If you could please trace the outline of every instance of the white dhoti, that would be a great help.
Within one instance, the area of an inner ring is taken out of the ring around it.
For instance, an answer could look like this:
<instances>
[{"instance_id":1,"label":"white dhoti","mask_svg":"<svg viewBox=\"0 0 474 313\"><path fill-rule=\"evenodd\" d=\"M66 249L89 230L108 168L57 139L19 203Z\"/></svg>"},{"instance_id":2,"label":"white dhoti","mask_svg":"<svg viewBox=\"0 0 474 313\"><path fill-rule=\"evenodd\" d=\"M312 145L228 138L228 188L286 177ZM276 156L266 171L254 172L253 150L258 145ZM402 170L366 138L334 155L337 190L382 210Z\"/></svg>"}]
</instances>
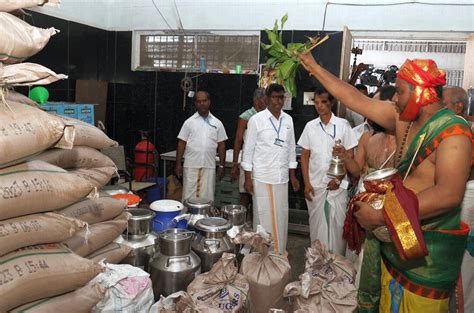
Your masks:
<instances>
[{"instance_id":1,"label":"white dhoti","mask_svg":"<svg viewBox=\"0 0 474 313\"><path fill-rule=\"evenodd\" d=\"M344 256L346 249L346 242L342 238L344 221L346 215L348 199L347 190L340 188L337 190L329 191L324 188L314 188L315 194L312 201L306 200L309 216L309 221L311 242L317 239L327 246L330 251Z\"/></svg>"},{"instance_id":2,"label":"white dhoti","mask_svg":"<svg viewBox=\"0 0 474 313\"><path fill-rule=\"evenodd\" d=\"M183 167L183 190L182 201L191 198L201 198L214 201L215 186L216 174L216 170L212 168L195 168Z\"/></svg>"},{"instance_id":3,"label":"white dhoti","mask_svg":"<svg viewBox=\"0 0 474 313\"><path fill-rule=\"evenodd\" d=\"M239 167L239 177L238 181L239 187L239 193L247 193L244 186L245 180L245 171L241 168L243 167Z\"/></svg>"},{"instance_id":4,"label":"white dhoti","mask_svg":"<svg viewBox=\"0 0 474 313\"><path fill-rule=\"evenodd\" d=\"M253 202L254 206L253 215L253 227L255 231L258 225L262 225L266 230L272 234L274 242L274 251L283 254L286 248L288 233L288 183L278 184L269 184L260 182L254 179L253 182Z\"/></svg>"},{"instance_id":5,"label":"white dhoti","mask_svg":"<svg viewBox=\"0 0 474 313\"><path fill-rule=\"evenodd\" d=\"M462 284L464 296L464 312L474 312L474 258L466 249L464 256L461 269ZM472 181L468 181L462 205L461 217L464 222L471 228L468 241L474 239L474 180ZM472 253L473 251L469 251Z\"/></svg>"}]
</instances>

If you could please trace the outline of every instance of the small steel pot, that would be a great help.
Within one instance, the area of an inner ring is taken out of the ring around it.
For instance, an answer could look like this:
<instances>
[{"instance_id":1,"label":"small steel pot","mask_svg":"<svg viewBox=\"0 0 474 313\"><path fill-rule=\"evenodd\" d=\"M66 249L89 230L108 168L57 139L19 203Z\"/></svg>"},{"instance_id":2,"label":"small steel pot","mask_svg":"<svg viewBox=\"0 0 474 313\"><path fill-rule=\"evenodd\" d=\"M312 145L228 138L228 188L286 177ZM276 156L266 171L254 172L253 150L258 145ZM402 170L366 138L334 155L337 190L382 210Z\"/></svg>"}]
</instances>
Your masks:
<instances>
[{"instance_id":1,"label":"small steel pot","mask_svg":"<svg viewBox=\"0 0 474 313\"><path fill-rule=\"evenodd\" d=\"M125 187L118 185L107 185L109 186L104 186L99 190L106 193L111 196L119 194L127 194L129 193L129 189Z\"/></svg>"},{"instance_id":2,"label":"small steel pot","mask_svg":"<svg viewBox=\"0 0 474 313\"><path fill-rule=\"evenodd\" d=\"M159 234L158 240L160 252L165 255L172 256L180 256L189 254L191 250L191 244L195 233L184 229L169 229Z\"/></svg>"},{"instance_id":3,"label":"small steel pot","mask_svg":"<svg viewBox=\"0 0 474 313\"><path fill-rule=\"evenodd\" d=\"M155 214L151 210L140 208L134 208L130 209L123 210L133 215L128 221L128 226L126 231L123 236L127 240L136 241L145 239L151 231L151 222Z\"/></svg>"},{"instance_id":4,"label":"small steel pot","mask_svg":"<svg viewBox=\"0 0 474 313\"><path fill-rule=\"evenodd\" d=\"M246 218L246 214L247 210L244 206L240 205L226 205L221 208L221 209L223 216L223 218L227 219L233 226L240 226L245 224Z\"/></svg>"}]
</instances>

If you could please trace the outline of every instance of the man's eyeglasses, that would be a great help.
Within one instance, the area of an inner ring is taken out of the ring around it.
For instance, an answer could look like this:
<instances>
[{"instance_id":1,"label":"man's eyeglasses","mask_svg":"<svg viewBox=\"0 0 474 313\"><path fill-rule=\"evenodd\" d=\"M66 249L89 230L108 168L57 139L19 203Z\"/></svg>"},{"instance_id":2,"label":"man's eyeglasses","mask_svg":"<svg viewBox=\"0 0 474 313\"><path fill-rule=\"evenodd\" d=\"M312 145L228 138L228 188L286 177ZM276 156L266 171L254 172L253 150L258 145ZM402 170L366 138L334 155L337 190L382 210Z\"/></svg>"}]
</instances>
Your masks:
<instances>
[{"instance_id":1,"label":"man's eyeglasses","mask_svg":"<svg viewBox=\"0 0 474 313\"><path fill-rule=\"evenodd\" d=\"M278 100L282 100L283 101L285 97L285 95L274 95L270 96L270 98Z\"/></svg>"}]
</instances>

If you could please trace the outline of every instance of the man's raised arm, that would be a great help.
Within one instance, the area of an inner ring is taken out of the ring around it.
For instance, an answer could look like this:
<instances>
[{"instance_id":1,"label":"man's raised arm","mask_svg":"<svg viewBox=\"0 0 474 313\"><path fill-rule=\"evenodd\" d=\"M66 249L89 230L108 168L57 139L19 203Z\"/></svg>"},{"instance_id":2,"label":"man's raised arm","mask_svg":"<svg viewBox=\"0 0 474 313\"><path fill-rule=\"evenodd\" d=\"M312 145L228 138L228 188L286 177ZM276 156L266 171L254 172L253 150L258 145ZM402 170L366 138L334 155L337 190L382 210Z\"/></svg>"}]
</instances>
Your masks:
<instances>
[{"instance_id":1,"label":"man's raised arm","mask_svg":"<svg viewBox=\"0 0 474 313\"><path fill-rule=\"evenodd\" d=\"M310 51L309 53L298 55L304 68L312 75L336 98L349 108L354 111L364 116L382 126L386 129L391 131L395 131L395 125L398 115L393 105L387 102L369 98L361 93L354 87L339 79L316 63Z\"/></svg>"}]
</instances>

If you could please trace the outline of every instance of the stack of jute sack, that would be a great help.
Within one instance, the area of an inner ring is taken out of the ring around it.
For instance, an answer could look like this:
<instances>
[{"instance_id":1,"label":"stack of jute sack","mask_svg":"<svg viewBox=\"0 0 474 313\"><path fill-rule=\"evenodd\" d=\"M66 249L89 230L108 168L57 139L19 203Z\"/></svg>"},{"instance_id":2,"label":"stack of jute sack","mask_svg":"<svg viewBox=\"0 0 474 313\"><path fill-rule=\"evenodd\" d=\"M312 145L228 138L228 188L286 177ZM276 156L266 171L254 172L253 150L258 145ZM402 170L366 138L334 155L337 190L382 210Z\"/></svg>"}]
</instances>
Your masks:
<instances>
[{"instance_id":1,"label":"stack of jute sack","mask_svg":"<svg viewBox=\"0 0 474 313\"><path fill-rule=\"evenodd\" d=\"M41 50L57 30L36 28L5 12L40 4L58 4L58 0L43 1L39 0L10 0L0 2L0 260L0 313L40 299L50 306L46 309L37 303L24 312L59 311L91 311L85 298L99 300L103 298L105 290L100 284L88 282L105 269L95 261L105 258L117 262L128 253L127 247L108 246L126 229L129 213L122 213L127 203L108 197L98 196L97 190L108 182L117 170L113 162L95 149L118 145L98 129L82 122L68 120L44 112L28 98L9 90L12 86L46 84L66 77L38 65L23 63L17 64ZM44 300L57 295L62 297Z\"/></svg>"},{"instance_id":2,"label":"stack of jute sack","mask_svg":"<svg viewBox=\"0 0 474 313\"><path fill-rule=\"evenodd\" d=\"M9 12L38 5L46 5L59 6L59 0L9 0L0 2L0 87L6 87L26 85L45 85L61 79L68 78L64 75L58 74L47 68L38 64L28 63L20 63L37 53L44 48L49 41L51 36L55 35L59 31L53 28L43 29L32 26L10 13Z\"/></svg>"},{"instance_id":3,"label":"stack of jute sack","mask_svg":"<svg viewBox=\"0 0 474 313\"><path fill-rule=\"evenodd\" d=\"M306 253L305 272L301 274L298 281L290 283L285 287L284 296L290 298L293 311L299 313L308 312L354 312L357 305L356 294L357 296L357 289L354 284L356 271L352 263L346 258L336 254L330 253L327 249L319 240L312 242L311 247L307 249Z\"/></svg>"},{"instance_id":4,"label":"stack of jute sack","mask_svg":"<svg viewBox=\"0 0 474 313\"><path fill-rule=\"evenodd\" d=\"M76 126L69 126L61 118L46 113L37 108L9 100L9 110L0 114L0 165L0 272L6 274L1 278L0 291L0 313L29 302L76 290L73 294L64 296L66 300L58 299L44 302L51 306L78 302L86 305L85 301L69 301L68 298L90 297L91 291L98 300L102 297L104 289L96 284L80 289L101 271L102 267L95 262L104 258L111 262L119 262L128 254L129 249L112 243L126 228L129 214L123 212L127 202L97 194L96 190L105 185L115 173L116 169L112 161L92 147L74 145L79 137L75 137ZM96 132L105 139L106 146L116 144L99 130L87 125L89 132ZM35 304L33 313L41 309ZM96 146L97 137L91 145ZM93 261L82 257L90 257Z\"/></svg>"}]
</instances>

